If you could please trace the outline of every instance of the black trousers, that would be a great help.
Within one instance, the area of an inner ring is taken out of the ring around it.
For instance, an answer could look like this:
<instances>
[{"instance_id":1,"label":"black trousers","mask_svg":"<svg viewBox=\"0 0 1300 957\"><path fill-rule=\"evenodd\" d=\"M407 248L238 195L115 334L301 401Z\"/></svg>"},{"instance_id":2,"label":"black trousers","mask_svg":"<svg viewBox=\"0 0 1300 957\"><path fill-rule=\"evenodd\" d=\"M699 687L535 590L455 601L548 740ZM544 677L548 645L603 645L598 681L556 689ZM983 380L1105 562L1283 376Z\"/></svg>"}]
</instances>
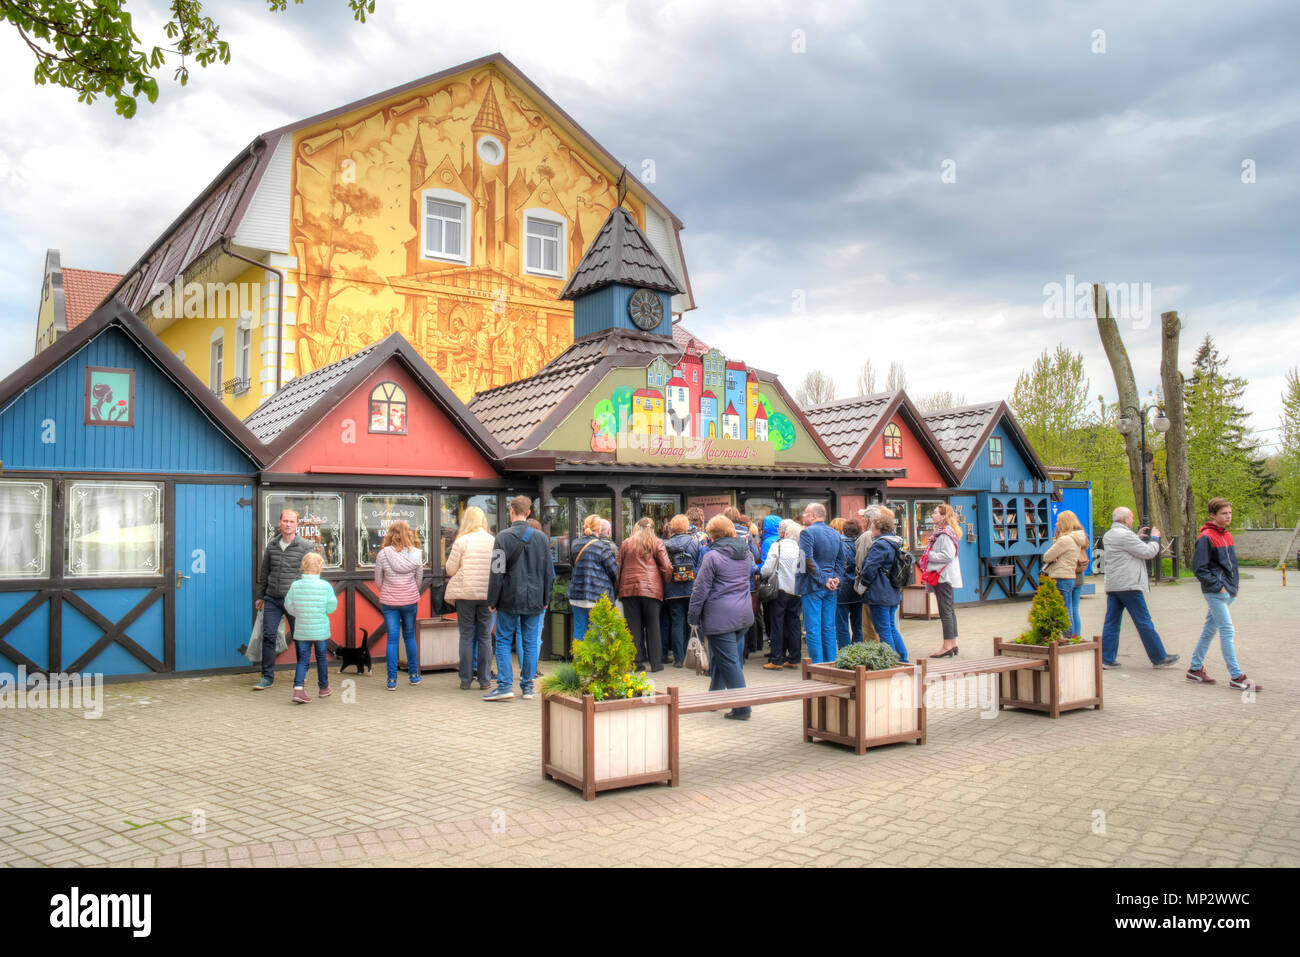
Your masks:
<instances>
[{"instance_id":1,"label":"black trousers","mask_svg":"<svg viewBox=\"0 0 1300 957\"><path fill-rule=\"evenodd\" d=\"M799 663L802 633L801 622L801 614L802 602L799 596L778 591L778 597L767 605L771 610L772 625L770 634L771 638L770 661L776 664Z\"/></svg>"},{"instance_id":2,"label":"black trousers","mask_svg":"<svg viewBox=\"0 0 1300 957\"><path fill-rule=\"evenodd\" d=\"M481 673L477 676L481 686L486 686L489 681L489 673L494 657L492 646L491 614L486 601L461 600L455 602L459 641L459 679L462 684L469 684L474 676L474 664L476 653Z\"/></svg>"},{"instance_id":3,"label":"black trousers","mask_svg":"<svg viewBox=\"0 0 1300 957\"><path fill-rule=\"evenodd\" d=\"M648 661L653 671L662 668L662 649L660 627L661 601L649 597L629 596L623 598L624 611L631 634L637 647L638 659L642 661Z\"/></svg>"}]
</instances>

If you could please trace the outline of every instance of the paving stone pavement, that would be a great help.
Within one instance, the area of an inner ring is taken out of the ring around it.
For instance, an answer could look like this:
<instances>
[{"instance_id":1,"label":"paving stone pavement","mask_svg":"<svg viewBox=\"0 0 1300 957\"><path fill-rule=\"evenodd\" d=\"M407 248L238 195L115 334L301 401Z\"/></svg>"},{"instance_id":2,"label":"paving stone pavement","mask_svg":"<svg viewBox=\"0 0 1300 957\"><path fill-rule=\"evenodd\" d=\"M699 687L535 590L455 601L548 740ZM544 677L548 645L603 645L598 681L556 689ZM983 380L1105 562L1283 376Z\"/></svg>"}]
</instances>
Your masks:
<instances>
[{"instance_id":1,"label":"paving stone pavement","mask_svg":"<svg viewBox=\"0 0 1300 957\"><path fill-rule=\"evenodd\" d=\"M602 794L592 803L540 773L540 700L484 703L478 691L460 691L454 673L427 673L421 686L386 692L382 676L335 678L335 697L292 707L288 673L268 692L251 694L252 675L159 680L106 686L103 717L88 721L77 711L0 710L0 866L254 866L637 865L786 866L814 865L1295 866L1300 863L1300 671L1293 650L1300 633L1300 586L1282 587L1277 573L1255 568L1233 607L1239 660L1266 688L1251 701L1229 688L1216 642L1205 665L1219 685L1195 686L1182 677L1205 613L1196 584L1156 587L1149 600L1167 648L1184 656L1177 668L1152 670L1127 619L1121 639L1121 670L1105 672L1105 708L1069 713L1058 720L1010 710L983 717L978 707L930 709L928 743L872 749L863 758L835 745L802 743L799 702L758 707L749 723L725 721L716 713L682 717L680 787L650 786ZM990 655L993 635L1012 636L1024 627L1027 601L958 609L963 657ZM914 656L938 649L939 622L905 621L901 631ZM706 689L708 679L670 668L657 677L687 692ZM1099 634L1105 603L1101 596L1082 600L1085 630ZM745 673L750 684L789 681L751 658Z\"/></svg>"}]
</instances>

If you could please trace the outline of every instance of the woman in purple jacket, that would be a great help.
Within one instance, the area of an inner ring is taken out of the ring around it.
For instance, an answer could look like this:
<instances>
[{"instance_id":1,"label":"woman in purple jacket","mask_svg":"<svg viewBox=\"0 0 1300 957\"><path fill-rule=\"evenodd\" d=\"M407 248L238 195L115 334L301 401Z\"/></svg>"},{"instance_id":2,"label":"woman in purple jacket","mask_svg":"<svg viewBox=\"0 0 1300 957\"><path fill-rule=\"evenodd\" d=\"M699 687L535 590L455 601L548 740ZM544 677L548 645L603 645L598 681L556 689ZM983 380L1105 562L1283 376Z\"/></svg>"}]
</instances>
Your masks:
<instances>
[{"instance_id":1,"label":"woman in purple jacket","mask_svg":"<svg viewBox=\"0 0 1300 957\"><path fill-rule=\"evenodd\" d=\"M699 567L690 599L688 621L707 637L712 660L710 691L745 687L741 662L743 636L754 621L749 589L753 563L749 542L737 537L734 522L720 514L711 519L706 528L711 544ZM746 707L726 712L725 718L748 720L752 709Z\"/></svg>"}]
</instances>

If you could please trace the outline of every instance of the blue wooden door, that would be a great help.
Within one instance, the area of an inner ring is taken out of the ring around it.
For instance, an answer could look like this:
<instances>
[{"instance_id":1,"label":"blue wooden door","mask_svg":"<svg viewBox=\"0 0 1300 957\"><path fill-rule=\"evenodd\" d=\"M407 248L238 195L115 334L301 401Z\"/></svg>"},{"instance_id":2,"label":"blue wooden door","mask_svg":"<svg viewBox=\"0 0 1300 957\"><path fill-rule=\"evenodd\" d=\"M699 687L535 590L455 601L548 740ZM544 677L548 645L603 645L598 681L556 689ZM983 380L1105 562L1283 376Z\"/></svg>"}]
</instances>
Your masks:
<instances>
[{"instance_id":1,"label":"blue wooden door","mask_svg":"<svg viewBox=\"0 0 1300 957\"><path fill-rule=\"evenodd\" d=\"M175 590L175 665L177 672L246 666L249 662L236 650L248 640L254 613L252 602L252 552L253 492L250 484L176 484L175 529L175 576L171 585Z\"/></svg>"},{"instance_id":2,"label":"blue wooden door","mask_svg":"<svg viewBox=\"0 0 1300 957\"><path fill-rule=\"evenodd\" d=\"M959 495L949 497L949 505L955 509L960 509L961 513L963 540L959 548L958 557L963 583L962 588L954 590L954 604L977 601L979 594L980 542L969 542L969 530L974 529L978 536L980 532L977 511L977 497L973 494Z\"/></svg>"}]
</instances>

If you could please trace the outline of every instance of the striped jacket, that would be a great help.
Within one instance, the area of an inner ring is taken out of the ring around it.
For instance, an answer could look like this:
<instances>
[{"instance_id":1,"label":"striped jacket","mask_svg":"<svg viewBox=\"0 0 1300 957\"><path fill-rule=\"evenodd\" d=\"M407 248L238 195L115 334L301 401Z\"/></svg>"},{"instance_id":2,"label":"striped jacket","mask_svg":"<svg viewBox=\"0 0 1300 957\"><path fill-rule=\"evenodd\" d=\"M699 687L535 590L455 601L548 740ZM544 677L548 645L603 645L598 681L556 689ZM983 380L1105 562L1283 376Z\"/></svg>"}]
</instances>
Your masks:
<instances>
[{"instance_id":1,"label":"striped jacket","mask_svg":"<svg viewBox=\"0 0 1300 957\"><path fill-rule=\"evenodd\" d=\"M284 601L286 611L294 617L293 639L297 641L322 642L330 638L329 614L337 608L337 597L332 586L317 574L305 574L293 583Z\"/></svg>"}]
</instances>

